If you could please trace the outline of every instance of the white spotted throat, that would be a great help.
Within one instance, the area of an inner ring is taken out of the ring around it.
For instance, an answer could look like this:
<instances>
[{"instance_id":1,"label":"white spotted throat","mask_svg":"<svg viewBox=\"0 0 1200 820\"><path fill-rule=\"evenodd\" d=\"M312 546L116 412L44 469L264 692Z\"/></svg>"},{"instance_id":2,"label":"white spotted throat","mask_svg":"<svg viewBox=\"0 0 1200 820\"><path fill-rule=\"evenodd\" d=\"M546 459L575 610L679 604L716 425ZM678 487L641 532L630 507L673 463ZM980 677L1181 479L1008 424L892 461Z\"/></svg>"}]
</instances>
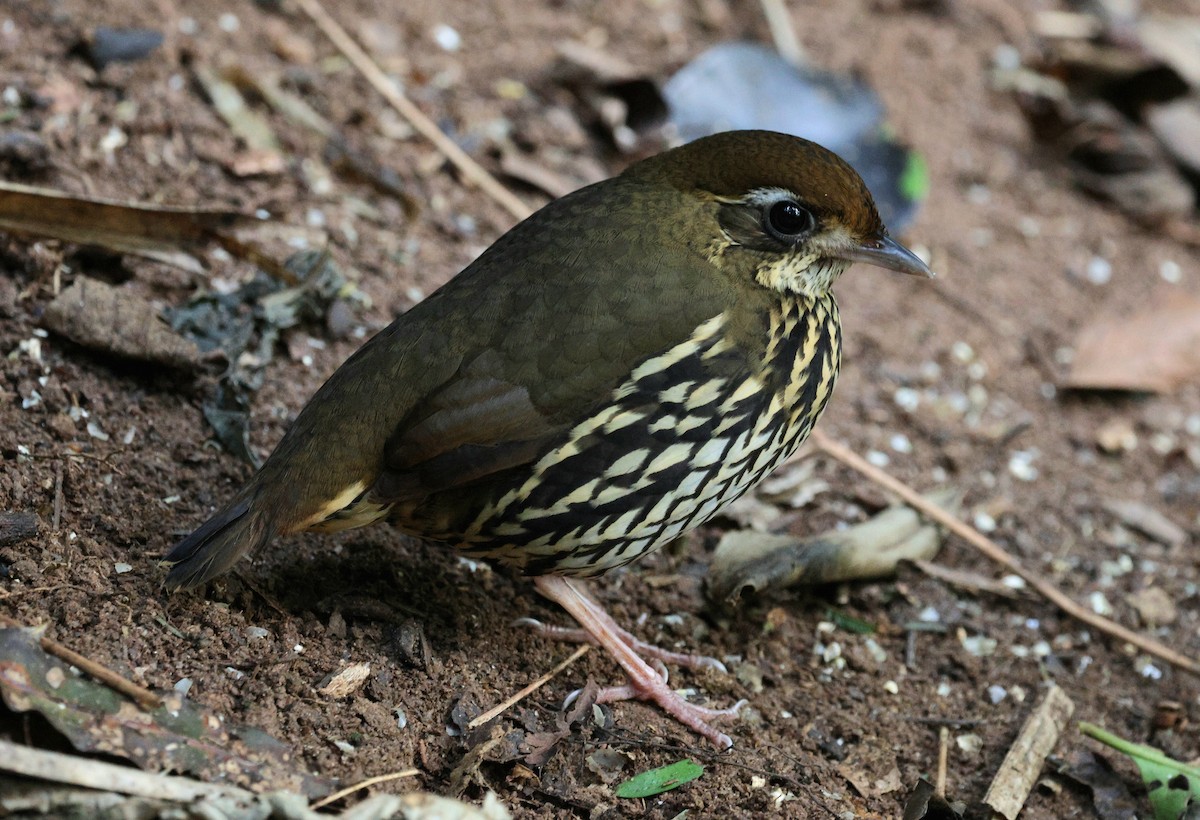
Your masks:
<instances>
[{"instance_id":1,"label":"white spotted throat","mask_svg":"<svg viewBox=\"0 0 1200 820\"><path fill-rule=\"evenodd\" d=\"M699 666L720 663L643 644L618 626L573 578L593 576L629 563L708 520L792 454L807 436L830 396L840 366L840 320L830 286L856 260L914 275L932 275L924 262L888 236L866 187L850 165L814 143L777 133L743 130L710 136L635 164L620 175L553 201L504 235L460 274L375 336L343 364L310 400L261 469L230 502L170 551L167 584L184 588L204 583L277 536L308 530L334 531L386 519L403 532L519 568L535 578L536 589L568 610L586 631L578 634L610 651L629 675L629 685L605 690L601 699L640 698L654 703L722 748L732 741L710 724L740 707L712 710L686 702L642 657Z\"/></svg>"}]
</instances>

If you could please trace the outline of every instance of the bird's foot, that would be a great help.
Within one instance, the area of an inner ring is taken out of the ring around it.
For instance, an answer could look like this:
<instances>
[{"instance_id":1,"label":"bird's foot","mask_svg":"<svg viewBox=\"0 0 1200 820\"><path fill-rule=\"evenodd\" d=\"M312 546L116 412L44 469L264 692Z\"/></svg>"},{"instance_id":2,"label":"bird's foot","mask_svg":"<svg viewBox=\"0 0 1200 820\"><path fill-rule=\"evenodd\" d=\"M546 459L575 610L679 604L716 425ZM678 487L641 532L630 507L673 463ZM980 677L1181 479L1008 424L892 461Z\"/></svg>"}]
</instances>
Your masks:
<instances>
[{"instance_id":1,"label":"bird's foot","mask_svg":"<svg viewBox=\"0 0 1200 820\"><path fill-rule=\"evenodd\" d=\"M732 740L726 735L709 726L710 722L737 716L740 709L749 703L744 699L737 701L734 705L721 709L708 708L690 703L681 695L669 687L667 669L660 663L656 661L657 674L650 679L639 678L636 682L630 674L630 682L623 685L600 688L595 702L601 704L635 700L654 702L666 712L708 739L720 748L727 748L732 745ZM575 690L565 698L563 708L567 709L575 702L583 690Z\"/></svg>"},{"instance_id":2,"label":"bird's foot","mask_svg":"<svg viewBox=\"0 0 1200 820\"><path fill-rule=\"evenodd\" d=\"M696 670L712 669L722 673L727 673L727 669L721 661L713 657L699 654L675 652L641 640L623 628L615 626L616 634L641 657ZM529 627L543 637L566 642L600 644L586 629L564 627L546 624L533 618L523 617L514 621L512 625Z\"/></svg>"},{"instance_id":3,"label":"bird's foot","mask_svg":"<svg viewBox=\"0 0 1200 820\"><path fill-rule=\"evenodd\" d=\"M535 579L535 584L540 593L564 607L582 626L583 638L604 648L624 669L629 679L627 685L603 689L598 700L603 703L634 699L652 702L680 722L722 749L732 746L731 738L710 725L711 721L735 716L745 700L725 709L712 709L691 704L668 686L665 669L657 655L652 655L661 671L657 671L644 661L636 644L642 643L617 625L598 604L567 578L556 576L541 576ZM671 659L680 654L651 647ZM574 630L548 632L550 637L559 637ZM701 664L699 668L711 668L711 664Z\"/></svg>"}]
</instances>

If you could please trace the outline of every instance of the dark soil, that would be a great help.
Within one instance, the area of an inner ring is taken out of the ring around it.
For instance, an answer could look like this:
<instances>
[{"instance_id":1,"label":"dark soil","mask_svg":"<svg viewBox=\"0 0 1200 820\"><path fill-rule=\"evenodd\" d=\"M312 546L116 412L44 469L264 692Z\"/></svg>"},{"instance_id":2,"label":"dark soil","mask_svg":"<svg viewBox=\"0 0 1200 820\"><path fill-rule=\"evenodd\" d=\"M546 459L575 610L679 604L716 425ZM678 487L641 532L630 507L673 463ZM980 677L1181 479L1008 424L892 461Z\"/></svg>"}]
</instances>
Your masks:
<instances>
[{"instance_id":1,"label":"dark soil","mask_svg":"<svg viewBox=\"0 0 1200 820\"><path fill-rule=\"evenodd\" d=\"M166 595L157 558L239 487L250 469L214 445L200 408L212 385L209 376L158 372L83 349L40 329L40 315L55 293L82 273L115 282L164 306L182 304L206 279L158 264L6 239L0 247L0 512L35 510L43 522L38 538L0 549L0 610L155 690L191 679L190 698L295 745L303 766L345 782L414 766L423 776L378 787L448 792L453 768L480 739L456 724L503 699L564 658L570 649L508 626L518 616L568 623L523 580L404 538L387 527L282 540L200 594ZM816 65L860 72L886 100L895 130L929 159L933 193L905 240L929 248L940 278L930 285L860 267L838 284L846 336L844 376L821 428L861 452L888 453L890 472L923 491L948 482L964 491L968 519L993 518L995 539L1081 602L1102 594L1120 623L1143 628L1127 596L1158 587L1178 611L1152 634L1184 653L1200 656L1195 540L1171 549L1117 521L1105 501L1140 501L1192 532L1200 525L1200 387L1158 397L1068 396L1051 389L1078 330L1100 311L1137 309L1163 287L1200 288L1200 255L1081 195L1031 141L1016 105L987 85L992 53L1005 43L1028 46L1027 17L1044 3L939 3L934 11L876 0L814 0L792 9L801 40ZM952 722L948 781L951 797L978 801L1025 718L1051 681L1066 689L1080 717L1188 760L1200 751L1190 727L1155 734L1157 704L1168 699L1197 715L1197 681L1068 619L1040 599L973 595L907 569L899 579L754 600L731 615L707 607L701 581L718 533L710 530L593 584L597 596L642 638L726 658L733 674L674 672L674 681L711 705L749 698L730 753L718 756L653 708L630 703L606 710L605 726L576 727L544 765L524 764L516 735L492 748L465 796L495 790L516 816L728 816L770 811L797 817L897 817L909 787L936 769L938 721ZM329 250L374 302L358 320L369 333L447 280L513 222L497 204L461 183L422 139L406 135L373 91L291 5L67 0L0 11L0 79L7 131L33 132L48 148L43 162L8 161L6 179L121 199L271 212L282 228L263 229L284 255L289 237ZM586 40L661 78L716 41L768 37L757 4L711 2L375 3L358 0L329 6L433 117L492 169L501 132L576 184L627 163L586 128L548 75L560 40ZM396 169L419 214L362 182L320 172L321 139L272 114L288 163L278 174L238 177L229 170L239 144L193 83L189 67L226 64L279 73L358 147ZM360 342L310 325L270 365L253 405L252 444L265 455L312 392ZM846 468L822 461L816 473L832 486L807 506L794 531L806 535L869 516L883 496ZM586 681L619 682L615 664L593 651L500 720L527 735L553 730L563 696ZM152 58L95 71L71 50L95 25L146 26L167 35ZM687 755L707 764L703 778L655 799L617 800L616 782ZM1093 817L1088 795L1069 787L1034 790L1024 818ZM365 661L371 677L353 696L336 700L317 691L332 673ZM995 567L953 538L938 557L947 566L994 577ZM1119 419L1130 422L1138 445L1117 456L1100 451L1097 431ZM862 635L821 626L832 610L877 624L880 661ZM598 747L627 752L627 766L608 783L587 761ZM241 282L252 267L214 255L208 276ZM908 634L903 627L933 609L948 630ZM1099 286L1082 274L1094 256L1111 262L1112 280ZM462 35L461 50L443 51L431 33L442 22ZM962 636L994 639L995 654L979 657L963 646ZM1088 743L1071 728L1056 749L1063 756ZM896 404L900 387L922 394L913 412ZM1183 270L1178 285L1162 281L1165 261Z\"/></svg>"}]
</instances>

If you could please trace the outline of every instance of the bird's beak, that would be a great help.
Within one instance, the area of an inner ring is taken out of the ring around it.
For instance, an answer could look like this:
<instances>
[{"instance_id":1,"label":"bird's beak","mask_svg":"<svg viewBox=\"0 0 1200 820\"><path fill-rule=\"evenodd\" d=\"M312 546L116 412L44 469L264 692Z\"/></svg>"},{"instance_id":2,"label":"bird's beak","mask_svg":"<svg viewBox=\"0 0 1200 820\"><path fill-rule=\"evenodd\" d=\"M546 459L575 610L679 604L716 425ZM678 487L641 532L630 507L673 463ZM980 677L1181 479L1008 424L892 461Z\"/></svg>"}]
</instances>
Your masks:
<instances>
[{"instance_id":1,"label":"bird's beak","mask_svg":"<svg viewBox=\"0 0 1200 820\"><path fill-rule=\"evenodd\" d=\"M935 275L926 264L914 253L887 235L879 235L847 250L839 254L842 258L852 261L864 263L911 275L931 278Z\"/></svg>"}]
</instances>

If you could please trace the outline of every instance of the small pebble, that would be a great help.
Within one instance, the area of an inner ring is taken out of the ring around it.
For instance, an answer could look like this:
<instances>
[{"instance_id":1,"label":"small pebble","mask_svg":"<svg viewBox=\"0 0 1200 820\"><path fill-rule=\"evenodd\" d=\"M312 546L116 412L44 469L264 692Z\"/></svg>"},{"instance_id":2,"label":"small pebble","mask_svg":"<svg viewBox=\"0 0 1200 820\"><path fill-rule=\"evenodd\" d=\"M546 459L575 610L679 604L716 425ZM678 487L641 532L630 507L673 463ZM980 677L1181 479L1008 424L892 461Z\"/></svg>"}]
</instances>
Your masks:
<instances>
[{"instance_id":1,"label":"small pebble","mask_svg":"<svg viewBox=\"0 0 1200 820\"><path fill-rule=\"evenodd\" d=\"M222 13L218 19L218 27L223 31L227 33L232 33L238 31L240 27L240 20L234 13Z\"/></svg>"},{"instance_id":2,"label":"small pebble","mask_svg":"<svg viewBox=\"0 0 1200 820\"><path fill-rule=\"evenodd\" d=\"M1024 481L1034 481L1038 476L1038 469L1032 464L1039 454L1036 450L1016 451L1011 455L1008 466L1009 472L1018 479Z\"/></svg>"},{"instance_id":3,"label":"small pebble","mask_svg":"<svg viewBox=\"0 0 1200 820\"><path fill-rule=\"evenodd\" d=\"M908 454L912 452L913 446L908 437L902 433L898 433L891 436L889 443L890 447L897 453Z\"/></svg>"},{"instance_id":4,"label":"small pebble","mask_svg":"<svg viewBox=\"0 0 1200 820\"><path fill-rule=\"evenodd\" d=\"M971 345L964 341L955 341L951 348L951 354L955 361L961 364L967 364L974 360L975 353Z\"/></svg>"},{"instance_id":5,"label":"small pebble","mask_svg":"<svg viewBox=\"0 0 1200 820\"><path fill-rule=\"evenodd\" d=\"M990 702L994 705L998 704L1006 698L1008 694L1007 690L1002 686L993 684L987 688L987 692Z\"/></svg>"},{"instance_id":6,"label":"small pebble","mask_svg":"<svg viewBox=\"0 0 1200 820\"><path fill-rule=\"evenodd\" d=\"M192 687L193 681L189 678L185 677L176 682L173 687L174 690L182 695L186 696Z\"/></svg>"},{"instance_id":7,"label":"small pebble","mask_svg":"<svg viewBox=\"0 0 1200 820\"><path fill-rule=\"evenodd\" d=\"M869 450L866 455L867 461L875 467L884 468L890 464L890 459L887 454L877 450Z\"/></svg>"},{"instance_id":8,"label":"small pebble","mask_svg":"<svg viewBox=\"0 0 1200 820\"><path fill-rule=\"evenodd\" d=\"M893 397L894 402L902 409L911 412L915 411L919 407L920 401L920 393L916 390L911 388L903 387L896 390Z\"/></svg>"},{"instance_id":9,"label":"small pebble","mask_svg":"<svg viewBox=\"0 0 1200 820\"><path fill-rule=\"evenodd\" d=\"M444 24L439 24L432 29L432 34L435 41L443 50L450 52L458 51L461 47L462 43L461 35L451 26Z\"/></svg>"},{"instance_id":10,"label":"small pebble","mask_svg":"<svg viewBox=\"0 0 1200 820\"><path fill-rule=\"evenodd\" d=\"M1110 262L1102 257L1098 256L1094 256L1088 261L1085 271L1086 278L1093 284L1098 285L1102 285L1106 284L1111 280L1112 274L1112 266Z\"/></svg>"},{"instance_id":11,"label":"small pebble","mask_svg":"<svg viewBox=\"0 0 1200 820\"><path fill-rule=\"evenodd\" d=\"M884 691L894 695L899 693L899 685L893 680L888 680L883 685Z\"/></svg>"},{"instance_id":12,"label":"small pebble","mask_svg":"<svg viewBox=\"0 0 1200 820\"><path fill-rule=\"evenodd\" d=\"M1174 284L1180 282L1182 275L1182 270L1180 265L1172 260L1164 260L1159 267L1159 274L1164 281Z\"/></svg>"},{"instance_id":13,"label":"small pebble","mask_svg":"<svg viewBox=\"0 0 1200 820\"><path fill-rule=\"evenodd\" d=\"M114 564L114 569L117 574L122 574L130 572L133 568L130 564L123 562L118 562Z\"/></svg>"}]
</instances>

